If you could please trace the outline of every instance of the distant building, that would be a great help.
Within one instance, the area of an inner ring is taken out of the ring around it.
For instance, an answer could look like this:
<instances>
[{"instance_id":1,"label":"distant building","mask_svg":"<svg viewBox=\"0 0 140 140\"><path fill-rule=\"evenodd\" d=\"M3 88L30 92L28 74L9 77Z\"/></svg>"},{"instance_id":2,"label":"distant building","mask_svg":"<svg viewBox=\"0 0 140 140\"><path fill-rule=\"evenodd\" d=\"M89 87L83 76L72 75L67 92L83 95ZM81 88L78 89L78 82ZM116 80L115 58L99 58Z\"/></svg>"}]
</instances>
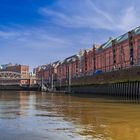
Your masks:
<instances>
[{"instance_id":1,"label":"distant building","mask_svg":"<svg viewBox=\"0 0 140 140\"><path fill-rule=\"evenodd\" d=\"M3 70L8 71L10 71L20 73L22 78L29 79L30 77L29 70L29 66L25 65L21 65L15 64L17 65L8 66ZM21 84L29 84L29 80L21 80Z\"/></svg>"},{"instance_id":2,"label":"distant building","mask_svg":"<svg viewBox=\"0 0 140 140\"><path fill-rule=\"evenodd\" d=\"M40 66L39 66L36 68L34 70L35 73L37 78L39 78L43 80L45 84L49 85L47 86L53 85L53 82L56 81L58 76L57 77L58 72L57 69L58 71L57 66L58 66L60 62L58 61L48 64Z\"/></svg>"},{"instance_id":3,"label":"distant building","mask_svg":"<svg viewBox=\"0 0 140 140\"><path fill-rule=\"evenodd\" d=\"M0 70L5 70L7 67L12 66L12 63L7 63L9 64L4 64L0 65Z\"/></svg>"}]
</instances>

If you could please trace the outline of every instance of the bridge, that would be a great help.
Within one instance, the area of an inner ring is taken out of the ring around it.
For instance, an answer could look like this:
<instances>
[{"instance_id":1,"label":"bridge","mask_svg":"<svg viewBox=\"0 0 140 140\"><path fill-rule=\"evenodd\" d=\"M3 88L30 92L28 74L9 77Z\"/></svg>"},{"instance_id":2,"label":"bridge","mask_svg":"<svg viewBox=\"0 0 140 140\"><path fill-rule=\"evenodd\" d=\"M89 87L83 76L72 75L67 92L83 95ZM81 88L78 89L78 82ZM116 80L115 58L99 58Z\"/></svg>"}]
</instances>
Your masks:
<instances>
[{"instance_id":1,"label":"bridge","mask_svg":"<svg viewBox=\"0 0 140 140\"><path fill-rule=\"evenodd\" d=\"M33 77L35 78L28 77L30 78L24 78L21 73L9 71L0 71L0 85L21 85L21 81L24 80L32 80L30 79L38 81L40 79Z\"/></svg>"},{"instance_id":2,"label":"bridge","mask_svg":"<svg viewBox=\"0 0 140 140\"><path fill-rule=\"evenodd\" d=\"M46 82L43 79L34 77L30 77L30 76L26 78L22 76L22 74L17 72L7 71L0 71L0 89L11 89L11 87L15 87L16 90L16 86L18 89L19 85L21 87L35 87L35 89L37 85L38 88L42 88L39 90L43 91L47 89L44 83Z\"/></svg>"}]
</instances>

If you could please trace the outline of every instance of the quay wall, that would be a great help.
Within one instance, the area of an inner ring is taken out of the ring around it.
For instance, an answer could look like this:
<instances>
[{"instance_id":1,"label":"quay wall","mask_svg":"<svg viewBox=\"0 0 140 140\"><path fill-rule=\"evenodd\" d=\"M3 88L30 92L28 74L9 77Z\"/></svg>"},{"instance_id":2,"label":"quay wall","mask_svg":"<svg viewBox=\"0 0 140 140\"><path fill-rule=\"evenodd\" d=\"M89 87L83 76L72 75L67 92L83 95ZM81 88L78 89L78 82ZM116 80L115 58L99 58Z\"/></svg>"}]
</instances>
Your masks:
<instances>
[{"instance_id":1,"label":"quay wall","mask_svg":"<svg viewBox=\"0 0 140 140\"><path fill-rule=\"evenodd\" d=\"M139 99L140 97L140 68L138 65L137 67L133 67L116 71L108 72L97 75L81 77L76 79L72 79L70 89L72 93L83 93L87 94L90 93L94 95L114 97L118 98L129 99ZM61 83L61 88L60 86L57 82L56 86L57 90L63 90L68 91L68 84L66 81Z\"/></svg>"},{"instance_id":2,"label":"quay wall","mask_svg":"<svg viewBox=\"0 0 140 140\"><path fill-rule=\"evenodd\" d=\"M79 86L92 85L96 84L94 85L101 84L109 84L121 82L136 81L140 81L140 66L133 66L133 67L125 69L118 70L109 72L105 72L100 74L95 74L91 76L85 76L77 78L73 78L71 81L71 86ZM68 82L67 81L69 80L64 80L66 81L61 81L62 88L64 86L68 86ZM56 83L56 87L59 87L60 85L60 81L57 81Z\"/></svg>"},{"instance_id":3,"label":"quay wall","mask_svg":"<svg viewBox=\"0 0 140 140\"><path fill-rule=\"evenodd\" d=\"M133 100L136 100L140 102L140 81L130 81L126 82L121 82L117 83L103 84L90 85L80 86L71 86L71 93L78 94L86 94L90 95L89 94L93 96L95 95L97 98L97 96L113 98L114 99ZM68 87L62 87L61 90L64 91L68 91Z\"/></svg>"}]
</instances>

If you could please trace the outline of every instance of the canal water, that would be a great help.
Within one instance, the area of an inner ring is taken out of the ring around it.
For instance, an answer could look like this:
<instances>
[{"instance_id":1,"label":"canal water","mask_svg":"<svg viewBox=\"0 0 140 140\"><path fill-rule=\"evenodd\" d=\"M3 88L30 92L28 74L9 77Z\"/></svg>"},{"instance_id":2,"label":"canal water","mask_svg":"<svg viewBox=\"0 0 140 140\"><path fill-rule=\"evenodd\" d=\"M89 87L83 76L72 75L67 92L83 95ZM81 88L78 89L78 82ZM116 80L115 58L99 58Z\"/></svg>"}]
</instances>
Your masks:
<instances>
[{"instance_id":1,"label":"canal water","mask_svg":"<svg viewBox=\"0 0 140 140\"><path fill-rule=\"evenodd\" d=\"M140 140L140 104L131 103L114 100L106 100L108 99L89 97L88 95L84 96L69 95L63 94L50 94L38 92L29 92L1 91L0 94L0 140Z\"/></svg>"}]
</instances>

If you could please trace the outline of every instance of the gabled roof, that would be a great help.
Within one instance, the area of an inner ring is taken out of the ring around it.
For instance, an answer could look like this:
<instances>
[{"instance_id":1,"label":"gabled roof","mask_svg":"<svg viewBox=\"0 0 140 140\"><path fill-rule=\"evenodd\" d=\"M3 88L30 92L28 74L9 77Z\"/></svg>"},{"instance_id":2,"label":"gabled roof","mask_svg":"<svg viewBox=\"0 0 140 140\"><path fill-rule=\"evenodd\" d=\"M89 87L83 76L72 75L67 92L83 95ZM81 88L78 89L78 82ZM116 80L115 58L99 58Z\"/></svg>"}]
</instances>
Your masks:
<instances>
[{"instance_id":1,"label":"gabled roof","mask_svg":"<svg viewBox=\"0 0 140 140\"><path fill-rule=\"evenodd\" d=\"M69 63L67 62L73 61L77 58L79 57L76 55L72 55L74 56L71 56L67 58L65 58L62 64L65 63Z\"/></svg>"},{"instance_id":2,"label":"gabled roof","mask_svg":"<svg viewBox=\"0 0 140 140\"><path fill-rule=\"evenodd\" d=\"M54 62L51 64L53 67L57 67L59 65L60 61L55 61L57 62Z\"/></svg>"},{"instance_id":3,"label":"gabled roof","mask_svg":"<svg viewBox=\"0 0 140 140\"><path fill-rule=\"evenodd\" d=\"M70 62L75 61L78 57L79 59L79 55L73 55L69 57L64 59L65 60L59 61L59 64L57 65L61 65L66 64Z\"/></svg>"}]
</instances>

